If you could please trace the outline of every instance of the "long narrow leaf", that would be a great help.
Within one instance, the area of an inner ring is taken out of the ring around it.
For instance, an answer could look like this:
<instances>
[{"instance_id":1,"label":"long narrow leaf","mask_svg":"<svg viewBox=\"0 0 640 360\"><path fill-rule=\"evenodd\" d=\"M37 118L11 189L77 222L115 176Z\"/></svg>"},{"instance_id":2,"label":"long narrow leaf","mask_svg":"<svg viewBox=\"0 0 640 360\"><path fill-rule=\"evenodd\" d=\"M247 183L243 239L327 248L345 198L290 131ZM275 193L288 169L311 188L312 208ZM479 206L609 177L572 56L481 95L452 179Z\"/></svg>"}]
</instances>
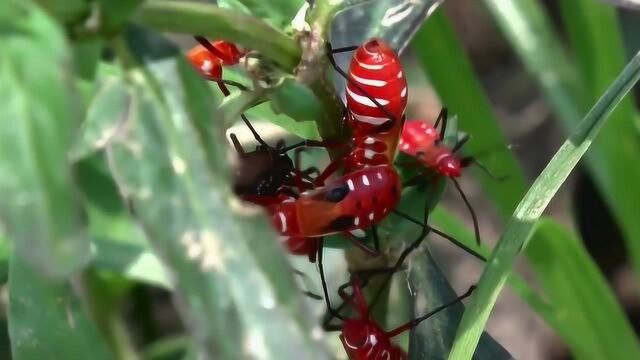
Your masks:
<instances>
[{"instance_id":1,"label":"long narrow leaf","mask_svg":"<svg viewBox=\"0 0 640 360\"><path fill-rule=\"evenodd\" d=\"M535 259L531 263L541 284L544 288L546 297L553 306L554 311L563 322L564 328L561 334L577 358L586 359L633 359L640 358L640 346L631 326L615 296L603 276L593 263L584 247L573 234L560 225L547 219L542 219L538 225L527 249L531 259Z\"/></svg>"},{"instance_id":2,"label":"long narrow leaf","mask_svg":"<svg viewBox=\"0 0 640 360\"><path fill-rule=\"evenodd\" d=\"M61 28L41 10L30 2L13 0L0 3L0 12L8 17L7 21L2 23L0 62L0 156L0 218L6 227L7 236L15 243L15 252L41 271L52 277L64 277L85 265L90 258L89 243L82 226L82 216L73 184L67 157L78 115L73 108L75 99L70 81L71 74L69 54L69 48Z\"/></svg>"},{"instance_id":3,"label":"long narrow leaf","mask_svg":"<svg viewBox=\"0 0 640 360\"><path fill-rule=\"evenodd\" d=\"M55 359L68 359L72 360L93 359L99 360L111 358L103 341L100 337L94 325L86 315L78 297L74 292L69 283L49 280L36 272L18 256L14 254L11 258L9 286L9 304L8 308L11 349L14 359L26 360Z\"/></svg>"},{"instance_id":4,"label":"long narrow leaf","mask_svg":"<svg viewBox=\"0 0 640 360\"><path fill-rule=\"evenodd\" d=\"M616 80L577 127L571 136L558 151L529 190L516 209L493 253L479 281L478 289L463 318L453 347L449 359L470 359L494 304L510 272L516 257L532 234L536 222L552 198L589 147L610 113L636 83L640 77L640 53L638 53L620 74Z\"/></svg>"},{"instance_id":5,"label":"long narrow leaf","mask_svg":"<svg viewBox=\"0 0 640 360\"><path fill-rule=\"evenodd\" d=\"M109 146L108 152L111 166L121 192L130 203L153 246L174 278L177 298L183 317L204 357L220 359L259 356L282 358L300 356L311 359L322 357L323 352L317 341L311 339L308 320L302 312L290 270L282 253L261 213L247 209L234 202L228 181L225 141L219 141L222 132L214 133L211 124L218 126L211 111L211 95L185 62L168 59L153 66L151 72L133 73L129 93L133 104L126 132Z\"/></svg>"}]
</instances>

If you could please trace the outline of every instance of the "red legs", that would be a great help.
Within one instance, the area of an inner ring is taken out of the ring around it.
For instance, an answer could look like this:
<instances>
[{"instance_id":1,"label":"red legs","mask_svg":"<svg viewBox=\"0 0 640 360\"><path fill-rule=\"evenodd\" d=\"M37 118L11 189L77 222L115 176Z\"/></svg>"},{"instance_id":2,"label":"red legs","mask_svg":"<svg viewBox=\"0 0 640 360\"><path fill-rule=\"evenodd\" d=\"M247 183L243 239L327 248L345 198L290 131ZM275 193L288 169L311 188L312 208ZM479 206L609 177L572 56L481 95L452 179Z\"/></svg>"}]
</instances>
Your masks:
<instances>
[{"instance_id":1,"label":"red legs","mask_svg":"<svg viewBox=\"0 0 640 360\"><path fill-rule=\"evenodd\" d=\"M341 157L341 158L335 160L330 163L315 180L314 183L317 186L322 186L326 180L341 167L344 160L345 159Z\"/></svg>"},{"instance_id":2,"label":"red legs","mask_svg":"<svg viewBox=\"0 0 640 360\"><path fill-rule=\"evenodd\" d=\"M457 304L472 294L477 286L473 285L463 294L458 297L454 300L438 307L433 310L422 316L412 320L386 333L389 337L393 337L402 333L419 325L422 321L426 320L431 317L453 305Z\"/></svg>"}]
</instances>

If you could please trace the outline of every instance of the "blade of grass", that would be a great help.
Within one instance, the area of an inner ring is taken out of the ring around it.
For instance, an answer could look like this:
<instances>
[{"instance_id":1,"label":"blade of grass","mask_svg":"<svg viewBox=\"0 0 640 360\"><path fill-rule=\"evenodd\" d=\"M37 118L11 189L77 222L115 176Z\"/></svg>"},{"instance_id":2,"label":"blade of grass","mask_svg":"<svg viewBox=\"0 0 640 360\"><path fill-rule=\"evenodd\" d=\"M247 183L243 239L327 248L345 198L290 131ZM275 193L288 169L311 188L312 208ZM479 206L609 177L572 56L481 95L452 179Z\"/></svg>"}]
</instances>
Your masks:
<instances>
[{"instance_id":1,"label":"blade of grass","mask_svg":"<svg viewBox=\"0 0 640 360\"><path fill-rule=\"evenodd\" d=\"M475 294L464 315L457 333L457 337L450 355L450 359L471 359L475 348L494 304L511 270L514 260L532 234L536 222L554 195L591 144L596 135L609 115L620 101L636 83L640 77L640 53L637 53L615 81L589 112L554 156L519 204L493 252L481 277Z\"/></svg>"},{"instance_id":2,"label":"blade of grass","mask_svg":"<svg viewBox=\"0 0 640 360\"><path fill-rule=\"evenodd\" d=\"M244 14L212 5L189 1L158 0L144 3L134 19L144 25L160 31L166 31L191 35L197 34L215 39L226 40L257 51L276 62L286 70L292 70L299 63L301 52L296 43L282 32L257 18Z\"/></svg>"},{"instance_id":3,"label":"blade of grass","mask_svg":"<svg viewBox=\"0 0 640 360\"><path fill-rule=\"evenodd\" d=\"M475 75L467 56L443 10L438 9L417 33L411 45L438 94L451 113L458 115L460 129L472 135L472 139L465 147L465 153L472 154L504 145L504 150L497 149L490 159L480 159L497 175L506 175L510 178L503 181L496 181L480 171L474 172L484 191L492 200L502 218L508 219L527 188L521 167L513 155L508 149L500 127L482 87Z\"/></svg>"},{"instance_id":4,"label":"blade of grass","mask_svg":"<svg viewBox=\"0 0 640 360\"><path fill-rule=\"evenodd\" d=\"M573 233L558 224L547 219L541 219L526 250L534 260L530 262L545 291L546 298L553 306L555 312L562 320L566 333L560 333L576 357L582 359L633 359L640 358L640 345L627 318L604 277L596 267L582 244Z\"/></svg>"},{"instance_id":5,"label":"blade of grass","mask_svg":"<svg viewBox=\"0 0 640 360\"><path fill-rule=\"evenodd\" d=\"M525 250L535 276L544 287L544 299L530 288L529 283L514 273L510 273L506 283L517 294L553 328L554 332L564 339L574 354L580 358L580 354L610 354L602 358L614 358L616 349L608 349L612 343L605 344L600 339L605 339L611 334L621 333L625 349L633 348L633 341L628 341L628 322L615 315L620 312L619 304L611 300L612 296L598 268L574 234L565 231L551 231L555 229L563 229L561 225L550 219L544 219L543 223L546 230L541 232L541 225L537 226L534 235ZM430 215L433 223L468 246L474 246L475 240L473 234L466 230L460 221L439 207ZM603 314L613 314L600 319L604 324L600 325L589 319L583 320L580 316L589 317L595 310L594 306L585 306L589 304L596 304ZM585 289L589 285L591 290L582 294L588 293L589 301L580 299L569 284L574 284ZM481 254L489 254L488 250L480 249ZM565 258L577 259L575 261L564 261ZM590 350L595 344L600 348ZM587 341L595 337L595 341ZM632 350L631 355L637 353Z\"/></svg>"},{"instance_id":6,"label":"blade of grass","mask_svg":"<svg viewBox=\"0 0 640 360\"><path fill-rule=\"evenodd\" d=\"M637 161L637 155L640 151L636 126L640 125L640 119L631 97L622 101L615 111L611 114L611 118L603 128L602 133L594 143L594 147L603 151L594 152L591 157L592 167L597 174L594 178L600 191L608 201L611 210L623 232L632 261L640 280L640 224L637 220L637 203L636 199L640 199L640 191L636 185L640 179L640 167L628 165ZM565 1L559 2L562 18L565 24L579 72L585 85L586 97L589 102L594 101L608 86L624 63L625 54L620 27L615 9L605 4L591 0L578 0L569 4Z\"/></svg>"},{"instance_id":7,"label":"blade of grass","mask_svg":"<svg viewBox=\"0 0 640 360\"><path fill-rule=\"evenodd\" d=\"M589 4L580 4L581 8L560 2L567 6L566 15L576 18L568 21L569 34L578 38L572 41L580 56L580 75L568 59L559 40L553 32L551 23L537 2L530 0L485 0L486 4L504 33L529 71L540 85L549 103L567 129L576 125L587 107L607 85L621 65L621 57L615 22L610 11L598 16L596 10L587 9ZM628 165L635 162L640 149L637 144L633 144L637 131L631 127L633 121L638 119L636 113L623 101L621 113L614 114L614 119L605 126L593 147L586 157L586 164L622 230L635 267L636 273L640 275L640 222L636 221L637 198L640 198L640 189L636 185L640 180L640 168Z\"/></svg>"}]
</instances>

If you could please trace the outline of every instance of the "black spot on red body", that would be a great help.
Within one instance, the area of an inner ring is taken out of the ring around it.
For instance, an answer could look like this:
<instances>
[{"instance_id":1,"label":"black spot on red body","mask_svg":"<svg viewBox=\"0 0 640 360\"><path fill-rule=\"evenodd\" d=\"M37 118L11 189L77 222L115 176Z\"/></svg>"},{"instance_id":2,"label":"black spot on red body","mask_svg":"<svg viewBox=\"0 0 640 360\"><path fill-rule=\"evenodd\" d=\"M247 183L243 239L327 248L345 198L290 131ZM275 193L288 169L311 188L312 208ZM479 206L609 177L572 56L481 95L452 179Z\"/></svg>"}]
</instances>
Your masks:
<instances>
[{"instance_id":1,"label":"black spot on red body","mask_svg":"<svg viewBox=\"0 0 640 360\"><path fill-rule=\"evenodd\" d=\"M355 217L350 215L342 215L331 221L329 225L327 226L333 231L345 231L355 225L354 224Z\"/></svg>"}]
</instances>

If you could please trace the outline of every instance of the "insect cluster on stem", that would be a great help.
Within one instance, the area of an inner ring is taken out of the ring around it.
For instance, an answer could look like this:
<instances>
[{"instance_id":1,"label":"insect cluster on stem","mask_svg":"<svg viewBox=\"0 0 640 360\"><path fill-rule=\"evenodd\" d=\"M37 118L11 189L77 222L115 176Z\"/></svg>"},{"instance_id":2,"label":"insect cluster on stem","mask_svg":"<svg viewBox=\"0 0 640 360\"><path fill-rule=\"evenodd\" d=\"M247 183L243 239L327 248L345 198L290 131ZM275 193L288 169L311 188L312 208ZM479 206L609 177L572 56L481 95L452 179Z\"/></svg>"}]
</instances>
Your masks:
<instances>
[{"instance_id":1,"label":"insect cluster on stem","mask_svg":"<svg viewBox=\"0 0 640 360\"><path fill-rule=\"evenodd\" d=\"M326 324L326 328L341 331L340 338L350 359L405 359L406 353L390 341L392 337L415 326L430 316L470 295L473 288L452 302L387 333L369 316L369 306L362 292L371 275L360 277L353 274L350 281L339 288L343 303L337 310L331 307L322 261L323 237L333 234L342 234L356 246L373 257L381 254L376 225L392 213L419 226L422 230L419 237L410 243L391 266L372 273L390 275L400 269L404 261L420 244L430 231L443 236L473 255L484 260L481 255L427 224L428 208L422 222L397 209L403 188L425 180L422 176L403 183L393 161L398 149L414 158L415 163L436 174L452 180L471 212L478 243L480 239L475 213L455 178L461 176L461 168L471 163L470 158L461 158L456 154L469 138L465 137L450 149L443 144L448 112L444 108L434 125L421 121L405 121L408 90L404 69L395 51L382 40L373 38L358 46L333 49L327 44L327 55L333 68L347 80L344 122L351 130L352 136L347 142L305 140L287 147L281 140L276 146L266 144L243 113L242 119L259 144L254 151L246 152L235 135L231 133L231 139L239 157L239 163L234 172L234 192L245 200L263 206L266 210L276 231L282 236L287 247L293 254L306 255L313 262L317 261L325 299L331 318L341 319L343 324L337 327ZM201 37L195 37L201 44L188 53L187 57L204 79L217 82L224 95L229 96L227 85L235 85L222 79L222 66L238 64L245 52L232 44L222 41L211 42ZM301 169L300 161L301 151L309 146L335 149L343 154L321 170L316 167ZM354 50L350 66L347 73L335 64L333 54ZM357 317L347 318L339 313L347 305L355 310ZM373 248L362 239L370 228L373 239ZM341 169L342 175L332 176ZM293 150L293 159L288 155Z\"/></svg>"}]
</instances>

